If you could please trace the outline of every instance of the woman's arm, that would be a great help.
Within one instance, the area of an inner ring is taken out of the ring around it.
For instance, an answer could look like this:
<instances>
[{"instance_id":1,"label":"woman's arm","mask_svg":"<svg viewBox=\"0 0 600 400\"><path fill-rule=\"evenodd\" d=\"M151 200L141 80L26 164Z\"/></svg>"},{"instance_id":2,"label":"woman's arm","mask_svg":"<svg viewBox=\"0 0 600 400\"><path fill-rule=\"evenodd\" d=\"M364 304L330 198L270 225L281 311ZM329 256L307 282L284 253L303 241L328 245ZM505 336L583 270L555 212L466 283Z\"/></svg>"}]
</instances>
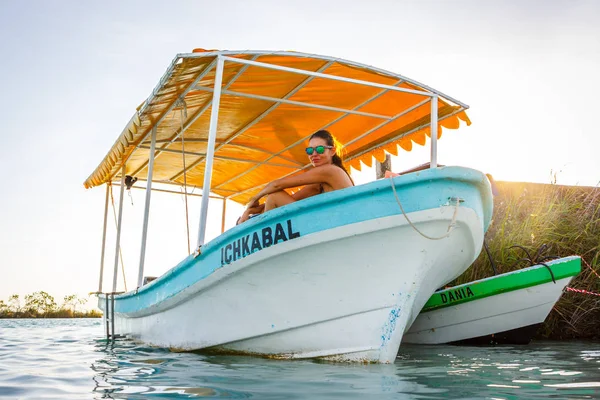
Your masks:
<instances>
[{"instance_id":1,"label":"woman's arm","mask_svg":"<svg viewBox=\"0 0 600 400\"><path fill-rule=\"evenodd\" d=\"M314 196L321 193L321 184L313 184L309 185L306 185L301 189L292 195L292 196L296 202L297 201L310 197Z\"/></svg>"},{"instance_id":2,"label":"woman's arm","mask_svg":"<svg viewBox=\"0 0 600 400\"><path fill-rule=\"evenodd\" d=\"M304 173L294 176L287 177L275 180L266 185L262 190L249 201L248 205L254 205L263 197L267 195L284 189L316 184L317 185L323 183L330 184L330 180L332 175L332 168L338 168L337 166L329 165L316 167ZM309 195L315 188L307 189L306 197L310 197ZM304 189L297 193L299 194L304 190ZM318 193L312 193L311 196ZM294 199L299 200L295 196Z\"/></svg>"}]
</instances>

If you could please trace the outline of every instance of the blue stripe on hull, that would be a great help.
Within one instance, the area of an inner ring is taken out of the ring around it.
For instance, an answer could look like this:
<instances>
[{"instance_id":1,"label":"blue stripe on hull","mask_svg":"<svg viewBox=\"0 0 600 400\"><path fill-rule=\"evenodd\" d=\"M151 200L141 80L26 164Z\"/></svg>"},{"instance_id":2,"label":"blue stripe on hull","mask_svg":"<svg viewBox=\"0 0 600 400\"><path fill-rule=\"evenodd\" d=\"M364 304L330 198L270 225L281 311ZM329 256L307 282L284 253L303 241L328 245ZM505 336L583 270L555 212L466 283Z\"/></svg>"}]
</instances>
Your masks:
<instances>
[{"instance_id":1,"label":"blue stripe on hull","mask_svg":"<svg viewBox=\"0 0 600 400\"><path fill-rule=\"evenodd\" d=\"M271 228L271 239L290 240L296 233L303 236L350 224L396 215L402 213L392 193L390 179L383 179L371 183L315 196L266 213L231 229L203 246L201 255L195 258L191 255L156 280L136 291L129 292L116 297L115 311L119 313L130 313L154 306L164 300L171 298L186 288L205 278L219 268L227 268L227 260L235 254L242 255L252 248L252 241L256 232L262 245L266 245L262 236L263 229ZM463 199L461 206L473 209L482 221L486 231L491 220L493 203L489 181L481 172L463 167L443 167L400 176L393 179L399 197L406 213L410 213L435 208L449 204L449 198L456 197ZM238 244L237 248L232 247L234 243Z\"/></svg>"}]
</instances>

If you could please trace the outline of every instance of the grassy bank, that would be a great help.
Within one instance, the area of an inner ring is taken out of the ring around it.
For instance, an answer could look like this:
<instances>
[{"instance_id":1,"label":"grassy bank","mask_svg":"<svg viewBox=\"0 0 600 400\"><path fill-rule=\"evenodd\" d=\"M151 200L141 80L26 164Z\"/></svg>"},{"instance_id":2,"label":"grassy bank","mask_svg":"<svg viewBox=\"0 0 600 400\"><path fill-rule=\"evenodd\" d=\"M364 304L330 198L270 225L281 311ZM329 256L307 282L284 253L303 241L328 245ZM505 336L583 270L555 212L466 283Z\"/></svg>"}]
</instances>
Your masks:
<instances>
[{"instance_id":1,"label":"grassy bank","mask_svg":"<svg viewBox=\"0 0 600 400\"><path fill-rule=\"evenodd\" d=\"M497 182L498 192L494 200L493 222L485 237L499 274L529 266L528 261L518 261L524 258L535 259L538 251L544 245L549 246L539 258L545 255L559 256L580 255L584 261L581 274L571 282L570 287L600 293L600 279L594 272L600 274L600 188L581 187L507 182ZM538 333L538 338L559 339L600 339L600 297L581 293L565 292ZM458 279L458 284L490 276L494 273L488 257L484 250L473 266ZM522 249L509 249L515 245L521 245L530 252L529 258Z\"/></svg>"},{"instance_id":2,"label":"grassy bank","mask_svg":"<svg viewBox=\"0 0 600 400\"><path fill-rule=\"evenodd\" d=\"M6 302L0 299L0 318L98 318L102 316L101 312L97 310L88 310L82 309L87 302L87 299L81 298L76 295L66 295L60 305L55 301L54 297L43 291L39 291L25 296L22 298L18 295L11 295Z\"/></svg>"}]
</instances>

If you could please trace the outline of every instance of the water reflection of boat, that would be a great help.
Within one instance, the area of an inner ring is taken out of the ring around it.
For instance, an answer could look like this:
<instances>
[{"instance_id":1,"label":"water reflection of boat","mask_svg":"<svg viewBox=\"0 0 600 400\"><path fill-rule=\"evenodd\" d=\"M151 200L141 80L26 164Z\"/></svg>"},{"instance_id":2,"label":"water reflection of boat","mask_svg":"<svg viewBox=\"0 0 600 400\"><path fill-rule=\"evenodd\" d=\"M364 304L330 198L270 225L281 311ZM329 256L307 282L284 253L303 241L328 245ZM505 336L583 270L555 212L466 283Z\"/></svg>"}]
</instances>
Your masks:
<instances>
[{"instance_id":1,"label":"water reflection of boat","mask_svg":"<svg viewBox=\"0 0 600 400\"><path fill-rule=\"evenodd\" d=\"M320 357L333 360L393 362L404 332L435 289L459 276L477 257L492 213L492 201L489 182L481 172L461 167L437 167L437 141L441 127L457 128L460 120L468 121L463 103L405 77L365 65L327 57L288 52L254 52L202 51L177 56L151 95L139 109L102 162L84 184L89 188L121 179L121 205L127 175L147 181L146 202L137 290L117 295L100 294L99 305L112 319L115 331L157 346L189 350L204 349L291 358ZM303 151L308 135L324 127L332 131L344 147L348 164L358 169L400 149L410 150L414 142L423 145L427 136L432 137L431 169L315 196L266 213L227 231L205 244L209 193L221 199L245 203L269 181L301 172L309 166ZM197 249L177 265L147 285L142 285L152 182L204 187ZM116 276L121 225L119 221L112 292L116 292ZM101 271L99 292L103 292Z\"/></svg>"},{"instance_id":2,"label":"water reflection of boat","mask_svg":"<svg viewBox=\"0 0 600 400\"><path fill-rule=\"evenodd\" d=\"M413 324L404 336L403 342L408 343L433 344L452 343L463 344L527 344L548 315L568 284L581 271L581 257L572 256L550 261L543 265L538 265L476 281L438 291L432 295Z\"/></svg>"}]
</instances>

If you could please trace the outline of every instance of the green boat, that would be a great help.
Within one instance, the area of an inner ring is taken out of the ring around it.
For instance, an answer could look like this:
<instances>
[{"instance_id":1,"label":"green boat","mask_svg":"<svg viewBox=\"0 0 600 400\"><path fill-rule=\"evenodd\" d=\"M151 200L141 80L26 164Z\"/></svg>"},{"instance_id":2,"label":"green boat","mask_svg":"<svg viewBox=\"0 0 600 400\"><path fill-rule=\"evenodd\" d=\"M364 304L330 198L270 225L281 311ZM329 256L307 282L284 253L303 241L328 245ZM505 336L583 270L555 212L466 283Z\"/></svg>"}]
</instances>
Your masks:
<instances>
[{"instance_id":1,"label":"green boat","mask_svg":"<svg viewBox=\"0 0 600 400\"><path fill-rule=\"evenodd\" d=\"M581 270L581 257L571 256L550 261L546 263L448 288L435 292L424 306L420 313L403 338L403 343L434 344L450 343L455 344L527 344L548 315L568 284Z\"/></svg>"}]
</instances>

